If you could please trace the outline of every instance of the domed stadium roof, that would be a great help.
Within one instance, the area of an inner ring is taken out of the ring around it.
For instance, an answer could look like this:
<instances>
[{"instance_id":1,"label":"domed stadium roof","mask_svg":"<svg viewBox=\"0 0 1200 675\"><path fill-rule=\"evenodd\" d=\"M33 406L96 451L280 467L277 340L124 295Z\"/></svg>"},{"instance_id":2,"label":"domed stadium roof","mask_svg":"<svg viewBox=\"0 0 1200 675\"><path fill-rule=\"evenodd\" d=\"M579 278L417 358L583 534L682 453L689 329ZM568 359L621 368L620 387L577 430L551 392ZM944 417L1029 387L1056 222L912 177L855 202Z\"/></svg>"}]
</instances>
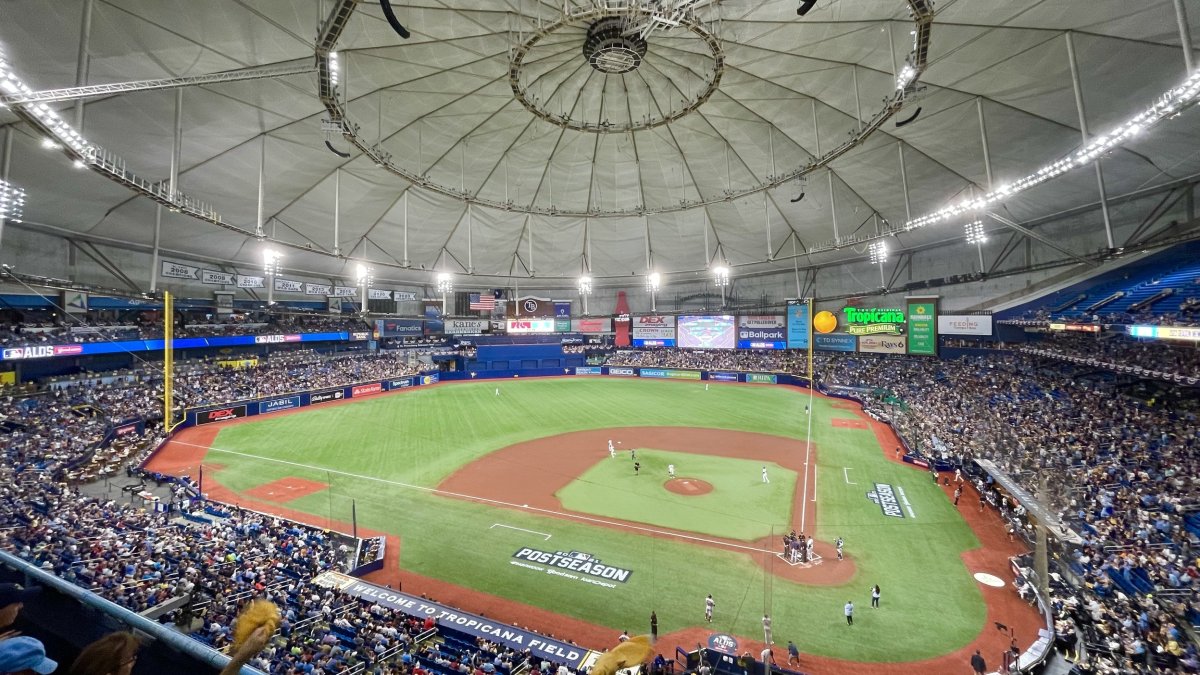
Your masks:
<instances>
[{"instance_id":1,"label":"domed stadium roof","mask_svg":"<svg viewBox=\"0 0 1200 675\"><path fill-rule=\"evenodd\" d=\"M261 261L256 233L260 161L264 162L263 237L314 252L288 251L287 267L323 275L348 275L356 259L370 261L384 278L421 282L431 269L543 280L702 271L719 262L746 274L863 258L867 238L888 231L892 251L962 240L964 221L905 231L910 220L1018 179L1078 148L1082 143L1072 59L1089 130L1094 137L1127 120L1187 77L1172 0L1008 3L941 0L926 17L925 0L821 0L802 18L796 0L632 2L442 0L392 3L410 38L399 37L378 3L337 2L101 0L92 5L87 84L192 76L261 67L294 69L298 74L91 97L83 107L81 133L121 170L154 184L170 175L176 92L182 90L179 190L208 205L226 227L167 211L160 236L165 255L229 260L251 270ZM23 122L17 128L10 178L28 191L24 227L146 250L154 241L155 203L39 147L40 133ZM0 45L14 72L34 91L76 85L80 5L12 0L4 3ZM1200 127L1194 108L1104 155L1102 176L1110 198L1200 173ZM1085 166L992 205L993 212L1018 224L1098 201L1097 173ZM1093 218L1060 232L1093 251L1106 243ZM1113 205L1114 228L1135 227L1143 213L1122 215ZM48 103L73 124L76 102ZM0 123L18 123L18 110L0 108Z\"/></svg>"}]
</instances>

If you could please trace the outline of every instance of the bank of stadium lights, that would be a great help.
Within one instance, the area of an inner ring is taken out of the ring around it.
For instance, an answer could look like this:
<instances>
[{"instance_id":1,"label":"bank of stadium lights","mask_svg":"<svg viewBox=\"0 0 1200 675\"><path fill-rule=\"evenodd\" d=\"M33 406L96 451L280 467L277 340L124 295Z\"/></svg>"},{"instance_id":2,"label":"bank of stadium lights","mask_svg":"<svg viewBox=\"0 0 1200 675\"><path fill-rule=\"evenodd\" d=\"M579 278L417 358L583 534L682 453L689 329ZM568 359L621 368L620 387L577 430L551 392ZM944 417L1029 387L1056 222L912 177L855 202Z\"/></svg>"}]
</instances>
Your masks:
<instances>
[{"instance_id":1,"label":"bank of stadium lights","mask_svg":"<svg viewBox=\"0 0 1200 675\"><path fill-rule=\"evenodd\" d=\"M278 252L272 249L265 249L263 252L263 270L266 275L272 277L276 276L280 273L282 255Z\"/></svg>"},{"instance_id":2,"label":"bank of stadium lights","mask_svg":"<svg viewBox=\"0 0 1200 675\"><path fill-rule=\"evenodd\" d=\"M648 292L655 293L659 290L661 282L661 274L657 272L654 272L647 275L646 280L646 287Z\"/></svg>"},{"instance_id":3,"label":"bank of stadium lights","mask_svg":"<svg viewBox=\"0 0 1200 675\"><path fill-rule=\"evenodd\" d=\"M1159 122L1176 116L1200 97L1200 70L1196 70L1181 84L1163 93L1150 106L1106 134L1100 135L1071 154L1042 167L1035 172L1012 183L1003 185L977 199L964 201L909 221L903 226L906 231L952 219L971 211L981 211L1010 197L1074 169L1094 162L1115 148Z\"/></svg>"},{"instance_id":4,"label":"bank of stadium lights","mask_svg":"<svg viewBox=\"0 0 1200 675\"><path fill-rule=\"evenodd\" d=\"M886 242L882 241L879 241L869 244L868 249L869 257L871 264L876 264L881 265L888 260L888 248Z\"/></svg>"},{"instance_id":5,"label":"bank of stadium lights","mask_svg":"<svg viewBox=\"0 0 1200 675\"><path fill-rule=\"evenodd\" d=\"M453 278L451 274L443 272L444 273L438 273L436 279L436 288L437 292L444 295L453 291Z\"/></svg>"},{"instance_id":6,"label":"bank of stadium lights","mask_svg":"<svg viewBox=\"0 0 1200 675\"><path fill-rule=\"evenodd\" d=\"M971 222L966 223L964 227L967 244L980 244L985 243L987 239L982 220L976 220Z\"/></svg>"},{"instance_id":7,"label":"bank of stadium lights","mask_svg":"<svg viewBox=\"0 0 1200 675\"><path fill-rule=\"evenodd\" d=\"M0 180L0 220L7 220L16 223L20 223L23 216L23 208L25 201L25 194L24 190L4 180Z\"/></svg>"},{"instance_id":8,"label":"bank of stadium lights","mask_svg":"<svg viewBox=\"0 0 1200 675\"><path fill-rule=\"evenodd\" d=\"M339 83L339 59L338 52L333 51L329 53L329 76L332 87L336 88Z\"/></svg>"},{"instance_id":9,"label":"bank of stadium lights","mask_svg":"<svg viewBox=\"0 0 1200 675\"><path fill-rule=\"evenodd\" d=\"M714 283L717 287L724 288L728 286L730 282L730 271L728 267L722 266L716 266L712 271L714 278Z\"/></svg>"},{"instance_id":10,"label":"bank of stadium lights","mask_svg":"<svg viewBox=\"0 0 1200 675\"><path fill-rule=\"evenodd\" d=\"M581 296L586 296L591 294L593 289L593 281L590 277L584 276L578 280L578 291Z\"/></svg>"},{"instance_id":11,"label":"bank of stadium lights","mask_svg":"<svg viewBox=\"0 0 1200 675\"><path fill-rule=\"evenodd\" d=\"M372 268L361 263L356 265L356 280L358 285L363 286L368 286L372 284L374 280Z\"/></svg>"}]
</instances>

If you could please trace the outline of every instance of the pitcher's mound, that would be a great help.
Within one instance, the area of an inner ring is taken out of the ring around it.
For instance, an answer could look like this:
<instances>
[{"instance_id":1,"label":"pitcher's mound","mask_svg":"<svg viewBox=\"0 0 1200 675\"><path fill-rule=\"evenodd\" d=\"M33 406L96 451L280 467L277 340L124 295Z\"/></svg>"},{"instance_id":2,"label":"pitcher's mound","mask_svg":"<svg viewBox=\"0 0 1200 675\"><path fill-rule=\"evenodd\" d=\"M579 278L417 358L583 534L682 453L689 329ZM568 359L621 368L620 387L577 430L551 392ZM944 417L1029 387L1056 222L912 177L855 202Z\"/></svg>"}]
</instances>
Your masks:
<instances>
[{"instance_id":1,"label":"pitcher's mound","mask_svg":"<svg viewBox=\"0 0 1200 675\"><path fill-rule=\"evenodd\" d=\"M696 496L705 494L710 492L714 489L711 484L703 480L692 478L678 478L670 479L664 484L666 489L674 493L689 496Z\"/></svg>"}]
</instances>

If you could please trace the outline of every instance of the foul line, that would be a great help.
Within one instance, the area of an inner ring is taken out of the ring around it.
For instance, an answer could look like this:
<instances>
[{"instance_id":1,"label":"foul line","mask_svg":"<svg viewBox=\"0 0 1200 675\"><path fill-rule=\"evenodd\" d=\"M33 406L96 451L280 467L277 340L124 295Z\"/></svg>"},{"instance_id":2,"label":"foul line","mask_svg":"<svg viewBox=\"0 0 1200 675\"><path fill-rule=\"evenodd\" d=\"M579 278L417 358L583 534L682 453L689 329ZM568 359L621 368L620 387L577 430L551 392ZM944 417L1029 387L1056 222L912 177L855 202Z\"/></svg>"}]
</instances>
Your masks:
<instances>
[{"instance_id":1,"label":"foul line","mask_svg":"<svg viewBox=\"0 0 1200 675\"><path fill-rule=\"evenodd\" d=\"M583 522L599 524L657 535L699 542L760 553L775 553L774 549L766 549L669 531L554 510L515 504L509 502L422 486L410 484L313 465L266 457L173 439L172 443L264 461L272 462L312 470L412 489L434 494L535 512Z\"/></svg>"},{"instance_id":2,"label":"foul line","mask_svg":"<svg viewBox=\"0 0 1200 675\"><path fill-rule=\"evenodd\" d=\"M543 536L545 540L549 540L552 535L550 534L538 532L522 528L507 525L499 523L495 523L488 529L493 529L496 527L500 527L520 531L542 536Z\"/></svg>"},{"instance_id":3,"label":"foul line","mask_svg":"<svg viewBox=\"0 0 1200 675\"><path fill-rule=\"evenodd\" d=\"M803 491L801 499L801 530L807 529L806 514L808 499L808 478L811 459L812 423L812 419L814 415L813 405L814 399L814 389L813 382L809 382L810 397L807 410L807 422L806 445L805 460L804 464L805 468L803 484ZM812 501L815 501L815 483L814 485Z\"/></svg>"},{"instance_id":4,"label":"foul line","mask_svg":"<svg viewBox=\"0 0 1200 675\"><path fill-rule=\"evenodd\" d=\"M856 485L857 483L849 479L848 475L848 471L850 467L844 467L844 476L846 484L851 485Z\"/></svg>"}]
</instances>

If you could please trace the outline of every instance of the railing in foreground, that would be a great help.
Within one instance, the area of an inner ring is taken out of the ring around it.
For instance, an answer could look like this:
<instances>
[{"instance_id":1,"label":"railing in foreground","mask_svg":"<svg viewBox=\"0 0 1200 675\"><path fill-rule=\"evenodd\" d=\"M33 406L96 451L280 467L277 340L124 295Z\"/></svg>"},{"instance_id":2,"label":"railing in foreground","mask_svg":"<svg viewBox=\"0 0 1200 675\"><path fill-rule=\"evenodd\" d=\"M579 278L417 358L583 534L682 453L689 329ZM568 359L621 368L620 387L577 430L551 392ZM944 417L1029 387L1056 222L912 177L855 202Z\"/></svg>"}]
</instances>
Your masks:
<instances>
[{"instance_id":1,"label":"railing in foreground","mask_svg":"<svg viewBox=\"0 0 1200 675\"><path fill-rule=\"evenodd\" d=\"M0 564L24 574L27 580L48 587L89 607L94 608L137 631L147 634L167 646L217 670L224 668L230 661L229 657L195 640L154 621L145 618L130 610L115 604L89 591L57 577L9 553L0 551ZM241 675L265 675L261 670L244 665L240 671Z\"/></svg>"}]
</instances>

